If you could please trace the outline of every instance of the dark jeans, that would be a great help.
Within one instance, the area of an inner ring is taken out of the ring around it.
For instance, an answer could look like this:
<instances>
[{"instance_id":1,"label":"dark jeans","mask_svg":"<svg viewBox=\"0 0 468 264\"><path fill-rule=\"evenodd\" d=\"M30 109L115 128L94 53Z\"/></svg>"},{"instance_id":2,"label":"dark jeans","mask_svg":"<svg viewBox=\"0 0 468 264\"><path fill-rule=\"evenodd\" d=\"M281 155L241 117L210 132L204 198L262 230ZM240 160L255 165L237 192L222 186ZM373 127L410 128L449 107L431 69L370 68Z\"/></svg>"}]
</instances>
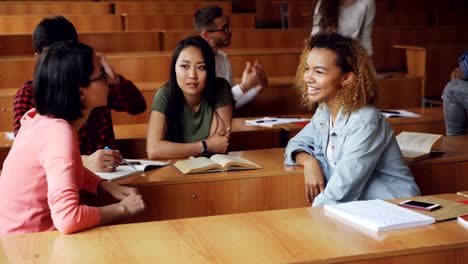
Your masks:
<instances>
[{"instance_id":1,"label":"dark jeans","mask_svg":"<svg viewBox=\"0 0 468 264\"><path fill-rule=\"evenodd\" d=\"M447 84L444 90L443 95L445 122L447 134L449 136L460 135L464 135L466 127L467 122L466 111L468 108L468 82L460 79L454 79Z\"/></svg>"}]
</instances>

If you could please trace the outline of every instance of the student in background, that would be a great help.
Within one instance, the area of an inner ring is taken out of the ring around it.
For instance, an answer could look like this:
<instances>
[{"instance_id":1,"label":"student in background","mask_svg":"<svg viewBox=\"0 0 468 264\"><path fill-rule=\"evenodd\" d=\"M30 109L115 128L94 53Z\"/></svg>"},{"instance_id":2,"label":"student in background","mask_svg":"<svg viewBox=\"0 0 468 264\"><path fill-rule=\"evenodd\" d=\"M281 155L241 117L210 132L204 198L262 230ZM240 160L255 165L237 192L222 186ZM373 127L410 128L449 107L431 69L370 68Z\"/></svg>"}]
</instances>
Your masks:
<instances>
[{"instance_id":1,"label":"student in background","mask_svg":"<svg viewBox=\"0 0 468 264\"><path fill-rule=\"evenodd\" d=\"M195 29L210 45L214 51L216 64L216 76L226 79L232 86L232 93L236 101L235 108L238 109L252 101L262 90L268 86L267 76L261 63L257 60L252 64L248 61L243 72L241 81L238 85L234 85L232 70L231 65L226 54L219 49L230 45L232 32L230 26L230 20L228 16L223 15L223 10L217 6L210 6L201 9L196 12L194 18L194 23Z\"/></svg>"},{"instance_id":2,"label":"student in background","mask_svg":"<svg viewBox=\"0 0 468 264\"><path fill-rule=\"evenodd\" d=\"M305 99L310 103L318 103L318 108L309 124L290 140L285 151L285 165L304 165L305 190L306 199L315 206L358 200L377 199L387 199L420 195L420 191L402 155L393 133L393 129L373 103L375 96L376 82L365 51L357 42L347 37L333 33L313 35L309 38L301 58L301 66L297 73L298 86L305 95Z\"/></svg>"},{"instance_id":3,"label":"student in background","mask_svg":"<svg viewBox=\"0 0 468 264\"><path fill-rule=\"evenodd\" d=\"M326 33L330 33L334 32L358 40L365 49L369 57L373 56L372 35L375 13L375 0L325 0L327 1L318 0L316 4L313 19L313 24L311 34L312 35L322 32Z\"/></svg>"},{"instance_id":4,"label":"student in background","mask_svg":"<svg viewBox=\"0 0 468 264\"><path fill-rule=\"evenodd\" d=\"M134 84L117 73L113 69L103 54L97 54L100 61L103 66L108 78L109 92L107 99L107 105L94 109L87 120L78 132L78 139L84 165L89 169L96 171L112 171L117 166L121 164L121 155L118 150L103 150L106 146L115 149L115 139L111 115L111 110L126 112L133 115L141 113L146 110L146 103L143 96ZM36 27L33 33L33 46L37 56L45 50L52 44L61 41L74 42L78 42L78 36L75 28L71 22L61 16L57 16L43 19ZM28 81L17 91L14 101L14 133L17 134L20 129L22 116L30 109L34 107L32 89L33 85L33 81Z\"/></svg>"},{"instance_id":5,"label":"student in background","mask_svg":"<svg viewBox=\"0 0 468 264\"><path fill-rule=\"evenodd\" d=\"M0 179L0 234L5 234L39 232L57 229L63 233L72 233L136 214L144 209L144 204L136 189L117 185L103 180L83 166L78 145L77 132L87 120L93 109L107 105L107 76L104 67L92 49L84 44L60 42L50 46L42 52L36 64L34 76L34 99L36 106L25 113L20 121L22 126L5 161ZM92 207L79 204L79 190L84 190L94 193L101 191L108 192L121 202L102 207Z\"/></svg>"},{"instance_id":6,"label":"student in background","mask_svg":"<svg viewBox=\"0 0 468 264\"><path fill-rule=\"evenodd\" d=\"M178 43L173 53L170 69L170 81L156 92L152 105L147 140L147 152L150 159L188 157L211 153L226 153L229 142L230 130L234 102L230 89L230 85L225 79L216 77L214 56L212 48L203 38L197 36L187 38Z\"/></svg>"},{"instance_id":7,"label":"student in background","mask_svg":"<svg viewBox=\"0 0 468 264\"><path fill-rule=\"evenodd\" d=\"M443 93L443 101L445 120L447 136L464 135L467 125L466 111L468 110L468 52L464 52L459 59L459 66L453 70L450 77L451 81L446 86Z\"/></svg>"}]
</instances>

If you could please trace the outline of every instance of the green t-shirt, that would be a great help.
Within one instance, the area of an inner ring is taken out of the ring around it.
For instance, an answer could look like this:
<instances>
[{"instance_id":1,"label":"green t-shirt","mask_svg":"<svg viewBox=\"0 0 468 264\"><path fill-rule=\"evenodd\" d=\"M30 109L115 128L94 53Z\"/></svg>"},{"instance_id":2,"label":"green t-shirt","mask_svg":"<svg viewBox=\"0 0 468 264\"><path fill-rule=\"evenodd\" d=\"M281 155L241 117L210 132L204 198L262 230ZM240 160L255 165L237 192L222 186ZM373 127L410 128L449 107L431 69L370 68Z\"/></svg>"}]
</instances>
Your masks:
<instances>
[{"instance_id":1,"label":"green t-shirt","mask_svg":"<svg viewBox=\"0 0 468 264\"><path fill-rule=\"evenodd\" d=\"M185 143L189 143L199 141L208 138L213 117L214 111L216 109L235 102L231 92L231 86L224 78L216 78L217 86L216 100L215 109L214 108L213 110L203 98L198 112L192 111L188 105L184 104L182 125L184 126L183 137ZM154 97L151 109L153 111L157 111L161 113L166 114L167 105L169 97L169 87L167 83L157 91Z\"/></svg>"}]
</instances>

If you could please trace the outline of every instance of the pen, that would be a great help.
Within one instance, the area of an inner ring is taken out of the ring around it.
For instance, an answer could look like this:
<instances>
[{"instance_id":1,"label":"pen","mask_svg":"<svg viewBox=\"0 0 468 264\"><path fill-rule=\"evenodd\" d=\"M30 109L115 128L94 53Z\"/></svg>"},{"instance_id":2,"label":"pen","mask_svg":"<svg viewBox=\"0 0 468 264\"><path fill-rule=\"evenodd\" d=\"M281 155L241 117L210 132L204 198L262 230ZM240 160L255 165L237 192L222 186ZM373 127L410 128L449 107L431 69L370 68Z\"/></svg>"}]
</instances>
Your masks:
<instances>
[{"instance_id":1,"label":"pen","mask_svg":"<svg viewBox=\"0 0 468 264\"><path fill-rule=\"evenodd\" d=\"M122 157L122 162L127 165L131 166L133 169L138 170L135 166L123 158ZM108 150L113 150L107 146L103 149Z\"/></svg>"},{"instance_id":2,"label":"pen","mask_svg":"<svg viewBox=\"0 0 468 264\"><path fill-rule=\"evenodd\" d=\"M381 110L382 113L396 114L400 114L401 113L397 111L387 110Z\"/></svg>"},{"instance_id":3,"label":"pen","mask_svg":"<svg viewBox=\"0 0 468 264\"><path fill-rule=\"evenodd\" d=\"M278 120L276 119L270 119L266 120L260 120L254 121L257 123L272 122L274 122Z\"/></svg>"}]
</instances>

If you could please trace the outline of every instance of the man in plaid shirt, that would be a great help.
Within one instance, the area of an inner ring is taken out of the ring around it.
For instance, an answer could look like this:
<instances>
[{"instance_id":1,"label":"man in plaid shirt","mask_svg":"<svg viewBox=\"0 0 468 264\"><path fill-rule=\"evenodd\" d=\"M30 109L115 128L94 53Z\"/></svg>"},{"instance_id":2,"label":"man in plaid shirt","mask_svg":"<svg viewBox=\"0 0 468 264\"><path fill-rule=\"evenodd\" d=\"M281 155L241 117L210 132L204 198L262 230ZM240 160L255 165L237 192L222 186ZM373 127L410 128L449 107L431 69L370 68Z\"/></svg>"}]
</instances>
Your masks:
<instances>
[{"instance_id":1,"label":"man in plaid shirt","mask_svg":"<svg viewBox=\"0 0 468 264\"><path fill-rule=\"evenodd\" d=\"M144 98L136 86L130 81L115 72L102 54L97 54L104 69L107 75L107 82L109 86L108 101L107 106L97 108L93 109L87 121L78 132L78 137L83 163L89 169L95 171L111 171L121 163L121 153L117 150L113 150L115 148L115 139L111 115L111 109L118 111L124 111L133 115L141 113L146 110L146 103ZM37 55L50 45L60 41L67 41L78 42L78 36L75 28L71 22L61 16L49 18L45 18L38 24L33 34L33 45ZM34 107L32 91L32 81L28 81L19 89L15 96L14 103L14 130L15 136L21 126L20 120L25 113L30 109ZM112 150L105 149L106 146L111 148Z\"/></svg>"}]
</instances>

